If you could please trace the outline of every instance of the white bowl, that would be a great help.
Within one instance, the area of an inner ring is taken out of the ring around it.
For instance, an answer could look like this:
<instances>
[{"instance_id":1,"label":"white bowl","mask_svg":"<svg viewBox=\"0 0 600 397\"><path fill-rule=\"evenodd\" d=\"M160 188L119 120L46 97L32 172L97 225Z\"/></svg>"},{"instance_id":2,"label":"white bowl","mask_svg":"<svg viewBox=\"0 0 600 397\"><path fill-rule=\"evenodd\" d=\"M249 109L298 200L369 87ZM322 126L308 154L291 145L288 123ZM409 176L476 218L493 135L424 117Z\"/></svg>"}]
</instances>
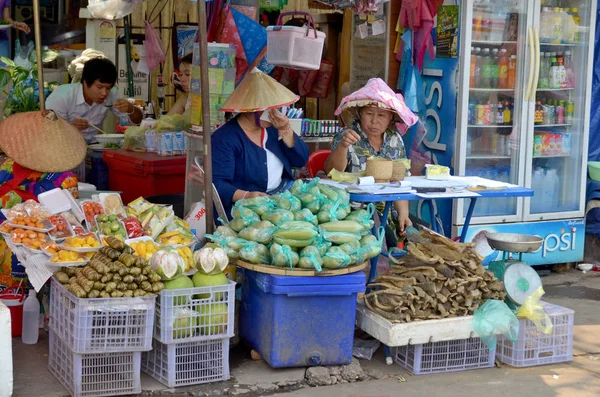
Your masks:
<instances>
[{"instance_id":1,"label":"white bowl","mask_svg":"<svg viewBox=\"0 0 600 397\"><path fill-rule=\"evenodd\" d=\"M120 143L125 140L124 139L124 134L100 134L96 135L96 140L100 143L108 143L112 142L116 143Z\"/></svg>"},{"instance_id":2,"label":"white bowl","mask_svg":"<svg viewBox=\"0 0 600 397\"><path fill-rule=\"evenodd\" d=\"M587 264L583 263L585 264L579 264L578 267L581 271L588 271L592 270L593 266L592 264Z\"/></svg>"}]
</instances>

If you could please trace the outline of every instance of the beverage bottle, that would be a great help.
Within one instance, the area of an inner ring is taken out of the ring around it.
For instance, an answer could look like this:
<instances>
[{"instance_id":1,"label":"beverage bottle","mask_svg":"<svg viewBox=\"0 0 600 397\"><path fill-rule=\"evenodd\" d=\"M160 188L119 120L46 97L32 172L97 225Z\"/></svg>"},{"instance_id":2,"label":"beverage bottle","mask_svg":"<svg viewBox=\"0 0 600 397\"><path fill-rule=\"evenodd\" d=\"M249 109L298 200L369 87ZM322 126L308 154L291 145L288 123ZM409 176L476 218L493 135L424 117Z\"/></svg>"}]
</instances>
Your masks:
<instances>
[{"instance_id":1,"label":"beverage bottle","mask_svg":"<svg viewBox=\"0 0 600 397\"><path fill-rule=\"evenodd\" d=\"M475 7L474 6L473 25L473 39L476 40L482 40L482 26L483 14L483 10L480 5Z\"/></svg>"},{"instance_id":2,"label":"beverage bottle","mask_svg":"<svg viewBox=\"0 0 600 397\"><path fill-rule=\"evenodd\" d=\"M572 15L572 19L574 23L576 26L576 30L574 36L574 40L572 40L576 43L578 43L580 39L579 27L581 20L580 22L580 17L578 14L578 8L572 8L571 11Z\"/></svg>"},{"instance_id":3,"label":"beverage bottle","mask_svg":"<svg viewBox=\"0 0 600 397\"><path fill-rule=\"evenodd\" d=\"M498 102L498 103L496 106L496 116L495 121L497 125L502 125L504 124L503 107L502 102Z\"/></svg>"},{"instance_id":4,"label":"beverage bottle","mask_svg":"<svg viewBox=\"0 0 600 397\"><path fill-rule=\"evenodd\" d=\"M542 170L538 168L534 172L532 178L532 185L531 187L534 191L534 196L530 199L531 205L531 213L537 213L542 212L541 204L542 202L541 196L542 194L542 182L543 177Z\"/></svg>"},{"instance_id":5,"label":"beverage bottle","mask_svg":"<svg viewBox=\"0 0 600 397\"><path fill-rule=\"evenodd\" d=\"M574 113L574 103L573 101L569 101L566 103L565 116L565 121L567 124L571 124L573 123Z\"/></svg>"},{"instance_id":6,"label":"beverage bottle","mask_svg":"<svg viewBox=\"0 0 600 397\"><path fill-rule=\"evenodd\" d=\"M482 63L481 48L477 47L475 48L476 56L476 63L474 81L474 87L478 87L477 88L481 87L482 67Z\"/></svg>"},{"instance_id":7,"label":"beverage bottle","mask_svg":"<svg viewBox=\"0 0 600 397\"><path fill-rule=\"evenodd\" d=\"M506 125L512 125L512 107L511 107L509 102L508 101L504 103L503 116L503 124Z\"/></svg>"},{"instance_id":8,"label":"beverage bottle","mask_svg":"<svg viewBox=\"0 0 600 397\"><path fill-rule=\"evenodd\" d=\"M487 125L491 125L493 120L491 105L489 103L484 106L484 124Z\"/></svg>"},{"instance_id":9,"label":"beverage bottle","mask_svg":"<svg viewBox=\"0 0 600 397\"><path fill-rule=\"evenodd\" d=\"M476 57L475 48L471 46L470 66L470 87L473 88L475 87L475 79L476 61Z\"/></svg>"},{"instance_id":10,"label":"beverage bottle","mask_svg":"<svg viewBox=\"0 0 600 397\"><path fill-rule=\"evenodd\" d=\"M480 88L490 88L491 72L491 60L490 56L491 56L489 47L482 50L481 73L481 84Z\"/></svg>"},{"instance_id":11,"label":"beverage bottle","mask_svg":"<svg viewBox=\"0 0 600 397\"><path fill-rule=\"evenodd\" d=\"M543 108L540 100L536 102L534 117L534 124L538 125L543 123Z\"/></svg>"},{"instance_id":12,"label":"beverage bottle","mask_svg":"<svg viewBox=\"0 0 600 397\"><path fill-rule=\"evenodd\" d=\"M546 57L544 52L540 53L540 68L539 75L538 88L545 89L549 88L549 79L548 81L549 72L547 68Z\"/></svg>"},{"instance_id":13,"label":"beverage bottle","mask_svg":"<svg viewBox=\"0 0 600 397\"><path fill-rule=\"evenodd\" d=\"M557 60L554 56L551 61L550 74L549 72L550 80L550 88L560 88L560 74L558 68L558 64Z\"/></svg>"},{"instance_id":14,"label":"beverage bottle","mask_svg":"<svg viewBox=\"0 0 600 397\"><path fill-rule=\"evenodd\" d=\"M509 59L508 54L506 49L501 49L498 60L498 66L499 70L498 75L498 88L509 88L508 83L508 69Z\"/></svg>"},{"instance_id":15,"label":"beverage bottle","mask_svg":"<svg viewBox=\"0 0 600 397\"><path fill-rule=\"evenodd\" d=\"M556 124L565 124L565 107L560 105L556 107Z\"/></svg>"},{"instance_id":16,"label":"beverage bottle","mask_svg":"<svg viewBox=\"0 0 600 397\"><path fill-rule=\"evenodd\" d=\"M566 74L566 70L564 66L564 61L562 57L558 57L557 59L557 63L559 78L560 88L565 88L567 87Z\"/></svg>"},{"instance_id":17,"label":"beverage bottle","mask_svg":"<svg viewBox=\"0 0 600 397\"><path fill-rule=\"evenodd\" d=\"M566 51L565 53L564 62L564 66L566 75L565 84L565 88L574 88L575 86L575 78L572 66L572 62L571 51Z\"/></svg>"},{"instance_id":18,"label":"beverage bottle","mask_svg":"<svg viewBox=\"0 0 600 397\"><path fill-rule=\"evenodd\" d=\"M506 88L514 89L516 84L516 55L511 55L508 63L507 76L507 86Z\"/></svg>"},{"instance_id":19,"label":"beverage bottle","mask_svg":"<svg viewBox=\"0 0 600 397\"><path fill-rule=\"evenodd\" d=\"M23 305L22 339L22 343L27 344L35 344L38 342L39 332L40 304L38 300L34 289L30 289L28 295Z\"/></svg>"},{"instance_id":20,"label":"beverage bottle","mask_svg":"<svg viewBox=\"0 0 600 397\"><path fill-rule=\"evenodd\" d=\"M491 68L490 87L493 88L498 88L499 74L499 53L498 49L493 49L492 52L491 64Z\"/></svg>"}]
</instances>

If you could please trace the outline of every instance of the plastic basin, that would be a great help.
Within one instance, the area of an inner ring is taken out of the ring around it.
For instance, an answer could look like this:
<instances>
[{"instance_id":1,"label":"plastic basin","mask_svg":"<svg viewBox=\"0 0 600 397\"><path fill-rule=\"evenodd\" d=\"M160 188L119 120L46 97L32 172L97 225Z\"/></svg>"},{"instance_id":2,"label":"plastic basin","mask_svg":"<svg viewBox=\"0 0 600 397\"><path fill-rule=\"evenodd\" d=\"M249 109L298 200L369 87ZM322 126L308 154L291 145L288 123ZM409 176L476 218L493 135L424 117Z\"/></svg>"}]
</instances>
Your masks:
<instances>
[{"instance_id":1,"label":"plastic basin","mask_svg":"<svg viewBox=\"0 0 600 397\"><path fill-rule=\"evenodd\" d=\"M589 177L593 180L599 182L600 182L600 162L588 162L588 169Z\"/></svg>"}]
</instances>

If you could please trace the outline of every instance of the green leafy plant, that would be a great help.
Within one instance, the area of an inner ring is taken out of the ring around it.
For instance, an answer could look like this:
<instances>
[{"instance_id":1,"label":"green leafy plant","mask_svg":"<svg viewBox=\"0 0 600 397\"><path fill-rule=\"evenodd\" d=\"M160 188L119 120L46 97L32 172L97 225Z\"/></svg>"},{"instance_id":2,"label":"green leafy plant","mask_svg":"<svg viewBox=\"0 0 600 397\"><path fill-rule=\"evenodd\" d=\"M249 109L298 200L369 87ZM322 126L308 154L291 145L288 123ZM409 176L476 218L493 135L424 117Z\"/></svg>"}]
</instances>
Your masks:
<instances>
[{"instance_id":1,"label":"green leafy plant","mask_svg":"<svg viewBox=\"0 0 600 397\"><path fill-rule=\"evenodd\" d=\"M0 68L0 86L6 97L3 115L5 118L13 114L32 111L39 110L39 98L38 81L37 62L35 52L32 51L29 56L31 67L25 67L17 65L12 60L0 56L0 60L5 64L5 68ZM61 54L53 50L47 50L42 52L42 63L46 64L55 60ZM46 98L60 83L57 82L44 83L44 94Z\"/></svg>"}]
</instances>

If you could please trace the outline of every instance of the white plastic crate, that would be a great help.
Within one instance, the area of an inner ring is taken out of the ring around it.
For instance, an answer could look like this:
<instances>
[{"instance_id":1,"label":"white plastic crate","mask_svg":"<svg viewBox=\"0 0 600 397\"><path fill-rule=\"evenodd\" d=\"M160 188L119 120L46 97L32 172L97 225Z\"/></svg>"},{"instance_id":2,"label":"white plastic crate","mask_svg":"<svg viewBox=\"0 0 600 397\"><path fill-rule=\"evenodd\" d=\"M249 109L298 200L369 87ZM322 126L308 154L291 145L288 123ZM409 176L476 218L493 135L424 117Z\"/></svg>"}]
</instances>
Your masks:
<instances>
[{"instance_id":1,"label":"white plastic crate","mask_svg":"<svg viewBox=\"0 0 600 397\"><path fill-rule=\"evenodd\" d=\"M410 345L392 348L392 356L395 362L415 375L435 373L443 373L493 367L495 360L495 349L489 349L480 338L468 338L470 339L455 340L414 345Z\"/></svg>"},{"instance_id":2,"label":"white plastic crate","mask_svg":"<svg viewBox=\"0 0 600 397\"><path fill-rule=\"evenodd\" d=\"M230 376L229 367L229 338L225 339L168 344L164 344L154 339L153 350L143 353L142 362L142 371L170 388L205 383L228 380Z\"/></svg>"},{"instance_id":3,"label":"white plastic crate","mask_svg":"<svg viewBox=\"0 0 600 397\"><path fill-rule=\"evenodd\" d=\"M574 311L570 309L548 303L542 302L544 309L550 318L553 325L553 332L549 335L540 332L532 321L525 319L519 319L519 336L515 343L503 336L499 336L496 352L497 358L503 363L516 367L526 367L572 361L574 326Z\"/></svg>"},{"instance_id":4,"label":"white plastic crate","mask_svg":"<svg viewBox=\"0 0 600 397\"><path fill-rule=\"evenodd\" d=\"M154 336L158 341L166 344L228 338L233 337L234 327L235 295L235 282L230 281L225 285L206 287L198 287L186 289L162 290L156 302L156 316Z\"/></svg>"},{"instance_id":5,"label":"white plastic crate","mask_svg":"<svg viewBox=\"0 0 600 397\"><path fill-rule=\"evenodd\" d=\"M49 325L56 335L66 342L74 352L79 353L139 351L151 350L156 296L129 298L112 298L80 299L67 290L56 280L52 278L52 287L50 297L50 321Z\"/></svg>"},{"instance_id":6,"label":"white plastic crate","mask_svg":"<svg viewBox=\"0 0 600 397\"><path fill-rule=\"evenodd\" d=\"M267 29L267 61L269 64L301 70L319 70L320 66L324 43L326 36L324 32L316 31L313 27L275 26L269 26Z\"/></svg>"},{"instance_id":7,"label":"white plastic crate","mask_svg":"<svg viewBox=\"0 0 600 397\"><path fill-rule=\"evenodd\" d=\"M48 366L49 370L69 392L74 397L94 397L136 394L141 393L141 381L140 377L142 352L124 352L80 354L74 353L66 342L50 331L49 336L49 357Z\"/></svg>"}]
</instances>

